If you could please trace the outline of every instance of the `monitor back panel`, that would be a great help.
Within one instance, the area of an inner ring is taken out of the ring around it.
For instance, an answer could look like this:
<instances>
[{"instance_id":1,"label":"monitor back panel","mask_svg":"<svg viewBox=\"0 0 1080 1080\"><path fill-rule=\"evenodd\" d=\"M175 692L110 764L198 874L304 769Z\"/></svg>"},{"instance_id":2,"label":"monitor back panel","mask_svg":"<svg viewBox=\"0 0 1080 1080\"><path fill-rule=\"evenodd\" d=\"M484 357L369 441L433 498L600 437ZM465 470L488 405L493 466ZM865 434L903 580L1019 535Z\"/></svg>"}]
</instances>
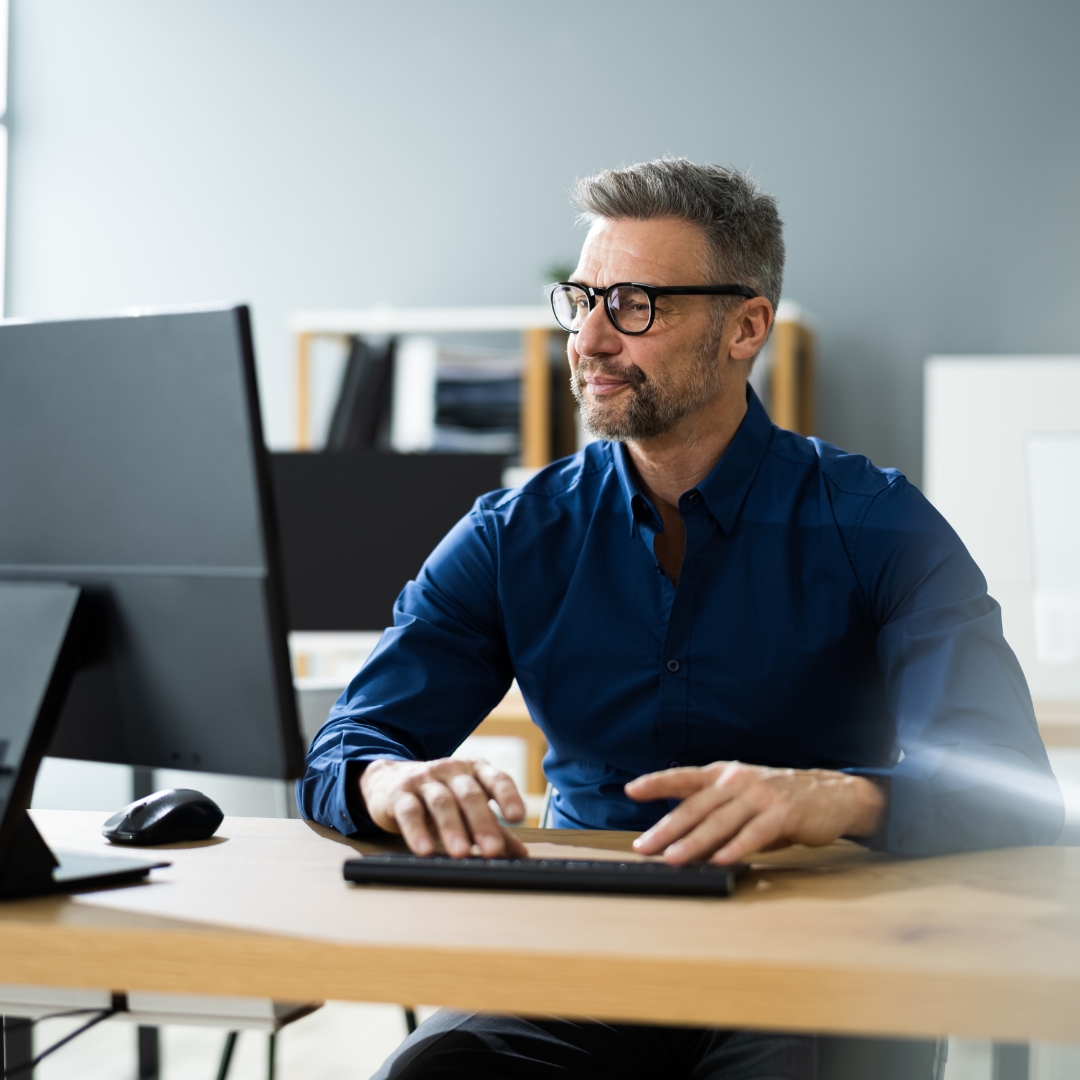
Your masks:
<instances>
[{"instance_id":1,"label":"monitor back panel","mask_svg":"<svg viewBox=\"0 0 1080 1080\"><path fill-rule=\"evenodd\" d=\"M0 579L65 581L85 586L93 615L83 670L76 676L50 753L60 756L268 777L297 775L302 757L286 644L286 622L267 463L260 426L247 310L234 309L55 322L0 324Z\"/></svg>"}]
</instances>

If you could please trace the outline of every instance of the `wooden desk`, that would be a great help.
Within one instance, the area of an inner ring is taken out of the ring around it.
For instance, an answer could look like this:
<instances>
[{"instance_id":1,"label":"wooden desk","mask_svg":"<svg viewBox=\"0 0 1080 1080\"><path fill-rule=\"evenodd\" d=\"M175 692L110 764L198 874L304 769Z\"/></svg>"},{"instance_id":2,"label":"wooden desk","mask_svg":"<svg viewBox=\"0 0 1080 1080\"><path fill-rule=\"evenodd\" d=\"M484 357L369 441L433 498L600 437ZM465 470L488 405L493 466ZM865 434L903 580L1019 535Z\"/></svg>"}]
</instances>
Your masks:
<instances>
[{"instance_id":1,"label":"wooden desk","mask_svg":"<svg viewBox=\"0 0 1080 1080\"><path fill-rule=\"evenodd\" d=\"M981 1036L1002 1040L1080 1040L1080 849L1038 848L913 861L893 860L842 842L815 853L801 848L763 858L732 900L701 901L353 888L341 882L341 860L363 846L295 820L227 818L214 842L170 848L173 868L154 872L152 885L0 904L0 982L254 996L296 1001L329 999L430 1003L497 1011L860 1033ZM100 850L101 813L35 811L34 820L55 847ZM522 830L526 841L625 849L630 835Z\"/></svg>"}]
</instances>

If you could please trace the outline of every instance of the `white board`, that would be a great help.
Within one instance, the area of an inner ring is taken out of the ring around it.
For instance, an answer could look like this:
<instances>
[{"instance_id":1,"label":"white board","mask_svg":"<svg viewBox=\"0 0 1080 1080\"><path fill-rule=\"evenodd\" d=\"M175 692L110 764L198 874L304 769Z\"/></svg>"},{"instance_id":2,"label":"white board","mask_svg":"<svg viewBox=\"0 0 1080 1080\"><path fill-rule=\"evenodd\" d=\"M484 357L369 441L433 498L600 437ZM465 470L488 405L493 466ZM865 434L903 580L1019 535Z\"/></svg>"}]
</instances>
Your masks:
<instances>
[{"instance_id":1,"label":"white board","mask_svg":"<svg viewBox=\"0 0 1080 1080\"><path fill-rule=\"evenodd\" d=\"M1069 615L1072 591L1080 588L1080 554L1073 529L1080 517L1076 456L1080 454L1080 357L932 357L926 362L924 390L924 491L957 531L987 577L990 594L1001 603L1006 636L1023 667L1035 699L1080 700L1080 616Z\"/></svg>"},{"instance_id":2,"label":"white board","mask_svg":"<svg viewBox=\"0 0 1080 1080\"><path fill-rule=\"evenodd\" d=\"M1038 663L1056 665L1080 663L1080 434L1072 433L1032 434L1027 441L1027 472L1033 579L1033 609L1036 656Z\"/></svg>"}]
</instances>

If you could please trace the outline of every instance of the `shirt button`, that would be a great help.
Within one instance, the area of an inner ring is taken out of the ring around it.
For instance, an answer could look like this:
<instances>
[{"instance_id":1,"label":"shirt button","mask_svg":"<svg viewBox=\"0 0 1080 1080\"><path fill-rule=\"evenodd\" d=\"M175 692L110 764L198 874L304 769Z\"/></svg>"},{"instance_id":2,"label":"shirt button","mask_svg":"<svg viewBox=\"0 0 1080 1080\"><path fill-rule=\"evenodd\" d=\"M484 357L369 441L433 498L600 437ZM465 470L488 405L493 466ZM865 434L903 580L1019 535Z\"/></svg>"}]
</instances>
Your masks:
<instances>
[{"instance_id":1,"label":"shirt button","mask_svg":"<svg viewBox=\"0 0 1080 1080\"><path fill-rule=\"evenodd\" d=\"M672 659L667 662L667 669L672 673L680 671L680 664L678 660Z\"/></svg>"}]
</instances>

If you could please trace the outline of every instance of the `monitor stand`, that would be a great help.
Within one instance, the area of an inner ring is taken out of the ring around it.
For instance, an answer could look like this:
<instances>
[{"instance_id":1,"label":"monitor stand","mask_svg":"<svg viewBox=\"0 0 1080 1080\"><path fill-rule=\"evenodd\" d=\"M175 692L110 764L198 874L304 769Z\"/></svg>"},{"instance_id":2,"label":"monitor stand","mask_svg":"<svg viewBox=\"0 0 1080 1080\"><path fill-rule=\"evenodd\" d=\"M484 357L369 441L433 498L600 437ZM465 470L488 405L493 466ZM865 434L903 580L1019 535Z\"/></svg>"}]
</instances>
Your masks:
<instances>
[{"instance_id":1,"label":"monitor stand","mask_svg":"<svg viewBox=\"0 0 1080 1080\"><path fill-rule=\"evenodd\" d=\"M0 582L0 900L138 881L152 869L169 863L104 855L51 851L27 813L40 762L50 744L70 682L79 665L87 622L83 592L79 587L57 582Z\"/></svg>"}]
</instances>

